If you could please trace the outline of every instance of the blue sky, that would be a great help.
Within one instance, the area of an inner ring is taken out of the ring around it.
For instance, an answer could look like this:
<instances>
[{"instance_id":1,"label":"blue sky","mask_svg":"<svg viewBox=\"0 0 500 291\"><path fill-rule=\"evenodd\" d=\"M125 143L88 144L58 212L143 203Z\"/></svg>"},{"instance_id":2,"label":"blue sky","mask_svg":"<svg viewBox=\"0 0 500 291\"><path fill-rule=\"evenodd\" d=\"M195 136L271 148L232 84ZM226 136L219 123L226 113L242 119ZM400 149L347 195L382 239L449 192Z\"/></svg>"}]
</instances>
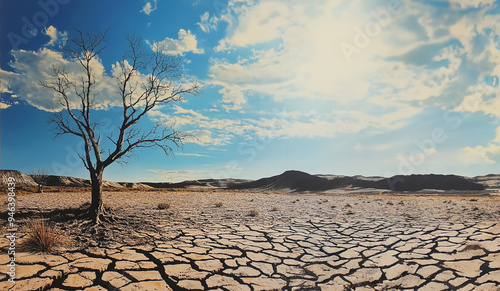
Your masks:
<instances>
[{"instance_id":1,"label":"blue sky","mask_svg":"<svg viewBox=\"0 0 500 291\"><path fill-rule=\"evenodd\" d=\"M142 122L145 128L157 122L169 124L175 121L177 129L194 135L175 156L165 156L161 150L138 150L125 166L115 164L106 169L104 178L113 181L175 181L205 178L260 178L293 169L316 173L377 175L384 176L419 173L450 173L471 176L500 172L500 102L498 86L500 73L500 4L491 0L408 1L328 0L307 1L273 0L155 0L98 1L56 0L1 1L1 35L0 168L26 172L42 167L54 174L87 178L88 174L77 157L81 144L77 137L65 136L54 140L48 120L57 104L52 93L39 88L39 82L51 73L52 64L63 64L60 51L67 39L75 36L73 28L101 32L109 29L106 48L95 65L103 76L111 74L126 45L125 35L134 34L143 38L144 44L151 49L162 45L165 53L183 57L184 74L195 78L204 85L204 93L198 96L185 96L186 101L158 107ZM93 112L95 120L102 120L106 125L102 132L113 132L118 127L120 111L103 81L103 100L107 105L105 109ZM72 69L73 60L63 62Z\"/></svg>"}]
</instances>

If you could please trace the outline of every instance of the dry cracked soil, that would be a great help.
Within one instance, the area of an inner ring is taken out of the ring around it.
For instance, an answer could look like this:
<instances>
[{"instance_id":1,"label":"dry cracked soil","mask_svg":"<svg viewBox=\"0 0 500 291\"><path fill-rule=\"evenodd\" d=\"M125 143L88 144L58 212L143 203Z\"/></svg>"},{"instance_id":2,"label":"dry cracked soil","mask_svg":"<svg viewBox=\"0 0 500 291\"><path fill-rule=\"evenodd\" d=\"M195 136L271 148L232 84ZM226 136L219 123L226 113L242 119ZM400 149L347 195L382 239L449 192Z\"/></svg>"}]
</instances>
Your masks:
<instances>
[{"instance_id":1,"label":"dry cracked soil","mask_svg":"<svg viewBox=\"0 0 500 291\"><path fill-rule=\"evenodd\" d=\"M194 190L158 192L105 192L104 203L111 207L115 220L92 232L77 218L78 206L89 201L89 193L50 193L17 195L19 229L17 233L15 283L9 282L7 249L10 242L3 235L0 241L0 290L281 290L500 290L500 195L455 195L386 194L295 194ZM21 250L28 229L22 226L32 217L40 217L49 221L64 239L64 245L51 253L34 253ZM7 233L4 225L0 232Z\"/></svg>"}]
</instances>

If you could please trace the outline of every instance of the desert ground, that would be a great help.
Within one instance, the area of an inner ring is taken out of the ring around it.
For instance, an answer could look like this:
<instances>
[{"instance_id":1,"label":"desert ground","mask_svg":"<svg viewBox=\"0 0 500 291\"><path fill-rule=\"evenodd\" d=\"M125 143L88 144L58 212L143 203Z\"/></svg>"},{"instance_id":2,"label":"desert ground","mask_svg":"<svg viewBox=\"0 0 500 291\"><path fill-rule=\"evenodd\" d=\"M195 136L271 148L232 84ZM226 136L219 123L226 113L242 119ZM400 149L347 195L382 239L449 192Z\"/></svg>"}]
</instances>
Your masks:
<instances>
[{"instance_id":1,"label":"desert ground","mask_svg":"<svg viewBox=\"0 0 500 291\"><path fill-rule=\"evenodd\" d=\"M351 193L288 193L192 189L190 190L105 192L104 201L114 218L98 229L88 229L77 216L85 203L91 201L89 192L61 192L37 194L18 194L16 221L21 228L17 231L15 284L8 281L8 239L2 236L0 243L0 290L290 290L500 290L500 195L465 193L389 193L377 192ZM50 253L31 253L23 250L23 241L30 229L22 226L33 217L45 218L63 238L63 244ZM7 231L4 223L0 232Z\"/></svg>"}]
</instances>

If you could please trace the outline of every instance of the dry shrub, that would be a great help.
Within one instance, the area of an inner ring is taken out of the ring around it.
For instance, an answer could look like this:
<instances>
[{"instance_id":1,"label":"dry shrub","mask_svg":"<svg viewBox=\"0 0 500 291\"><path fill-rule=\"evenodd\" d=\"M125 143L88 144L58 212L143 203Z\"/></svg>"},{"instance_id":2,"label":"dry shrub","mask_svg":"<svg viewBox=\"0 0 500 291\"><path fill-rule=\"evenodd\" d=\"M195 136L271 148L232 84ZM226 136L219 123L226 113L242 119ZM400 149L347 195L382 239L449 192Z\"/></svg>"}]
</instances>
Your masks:
<instances>
[{"instance_id":1,"label":"dry shrub","mask_svg":"<svg viewBox=\"0 0 500 291\"><path fill-rule=\"evenodd\" d=\"M350 208L353 206L349 203L346 203L345 206L346 208Z\"/></svg>"},{"instance_id":2,"label":"dry shrub","mask_svg":"<svg viewBox=\"0 0 500 291\"><path fill-rule=\"evenodd\" d=\"M214 205L217 207L221 207L224 206L224 203L222 202L218 202Z\"/></svg>"},{"instance_id":3,"label":"dry shrub","mask_svg":"<svg viewBox=\"0 0 500 291\"><path fill-rule=\"evenodd\" d=\"M62 245L62 237L57 233L53 227L48 224L45 220L39 219L34 219L27 222L27 234L25 244L26 248L31 251L42 252L49 252L55 250L56 247Z\"/></svg>"},{"instance_id":4,"label":"dry shrub","mask_svg":"<svg viewBox=\"0 0 500 291\"><path fill-rule=\"evenodd\" d=\"M272 211L278 211L278 209L275 205L272 209Z\"/></svg>"},{"instance_id":5,"label":"dry shrub","mask_svg":"<svg viewBox=\"0 0 500 291\"><path fill-rule=\"evenodd\" d=\"M337 207L337 205L333 204L329 206L332 208L332 209Z\"/></svg>"},{"instance_id":6,"label":"dry shrub","mask_svg":"<svg viewBox=\"0 0 500 291\"><path fill-rule=\"evenodd\" d=\"M249 215L253 217L255 217L259 215L259 212L257 210L254 209L250 210L250 211Z\"/></svg>"},{"instance_id":7,"label":"dry shrub","mask_svg":"<svg viewBox=\"0 0 500 291\"><path fill-rule=\"evenodd\" d=\"M391 201L387 201L388 206L389 205L393 205L393 202Z\"/></svg>"},{"instance_id":8,"label":"dry shrub","mask_svg":"<svg viewBox=\"0 0 500 291\"><path fill-rule=\"evenodd\" d=\"M355 213L351 210L348 210L346 213L346 215L352 215Z\"/></svg>"},{"instance_id":9,"label":"dry shrub","mask_svg":"<svg viewBox=\"0 0 500 291\"><path fill-rule=\"evenodd\" d=\"M159 203L157 206L158 209L161 210L169 209L170 208L170 204L166 203Z\"/></svg>"}]
</instances>

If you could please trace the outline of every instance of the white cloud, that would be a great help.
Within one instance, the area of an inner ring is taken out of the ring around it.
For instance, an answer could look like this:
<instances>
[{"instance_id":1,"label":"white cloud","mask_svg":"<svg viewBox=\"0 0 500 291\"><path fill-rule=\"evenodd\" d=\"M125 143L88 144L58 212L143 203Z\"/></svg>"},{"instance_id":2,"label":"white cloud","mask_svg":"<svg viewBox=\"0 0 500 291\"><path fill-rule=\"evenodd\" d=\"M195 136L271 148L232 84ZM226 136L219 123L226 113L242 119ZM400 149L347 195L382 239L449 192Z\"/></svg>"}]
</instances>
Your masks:
<instances>
[{"instance_id":1,"label":"white cloud","mask_svg":"<svg viewBox=\"0 0 500 291\"><path fill-rule=\"evenodd\" d=\"M201 21L196 24L206 33L217 30L217 26L220 19L216 16L211 16L210 18L210 14L208 11L206 12L200 16L200 20Z\"/></svg>"},{"instance_id":2,"label":"white cloud","mask_svg":"<svg viewBox=\"0 0 500 291\"><path fill-rule=\"evenodd\" d=\"M236 47L243 47L256 44L268 42L282 36L282 30L290 25L290 20L288 16L292 15L292 9L293 5L280 1L263 1L256 5L252 6L248 6L248 10L241 7L241 11L235 10L236 13L239 13L237 20L229 22L229 26L223 46Z\"/></svg>"},{"instance_id":3,"label":"white cloud","mask_svg":"<svg viewBox=\"0 0 500 291\"><path fill-rule=\"evenodd\" d=\"M180 182L190 180L194 180L202 178L206 178L210 172L203 170L165 170L153 169L147 171L156 174L156 178L152 178L159 181L176 182Z\"/></svg>"},{"instance_id":4,"label":"white cloud","mask_svg":"<svg viewBox=\"0 0 500 291\"><path fill-rule=\"evenodd\" d=\"M494 140L492 141L495 143L499 143L500 145L500 127L498 127L496 131L496 136Z\"/></svg>"},{"instance_id":5,"label":"white cloud","mask_svg":"<svg viewBox=\"0 0 500 291\"><path fill-rule=\"evenodd\" d=\"M5 109L9 107L10 107L10 105L2 102L0 102L0 109Z\"/></svg>"},{"instance_id":6,"label":"white cloud","mask_svg":"<svg viewBox=\"0 0 500 291\"><path fill-rule=\"evenodd\" d=\"M491 143L485 147L481 146L471 147L466 147L460 150L460 159L462 163L467 164L494 164L500 161L500 145Z\"/></svg>"},{"instance_id":7,"label":"white cloud","mask_svg":"<svg viewBox=\"0 0 500 291\"><path fill-rule=\"evenodd\" d=\"M271 96L277 100L294 99L323 99L343 104L368 101L385 107L406 108L408 102L422 101L439 96L457 80L457 72L460 66L462 52L458 48L450 47L434 52L436 59L429 58L429 63L441 61L448 64L439 68L416 66L398 58L423 44L417 35L410 33L414 27L404 27L407 15L391 13L387 5L368 5L363 1L346 2L330 0L304 2L298 1L291 5L285 0L259 1L253 5L236 5L222 19L228 22L227 34L217 49L222 51L250 53L250 57L240 57L236 60L221 57L213 60L210 70L211 83L222 87L224 109L229 110L241 110L246 103L250 92ZM344 42L354 45L360 30L365 30L368 24L376 22L380 15L388 19L378 22L381 31L369 39L367 46L361 49L359 54L353 54L349 63L339 46Z\"/></svg>"},{"instance_id":8,"label":"white cloud","mask_svg":"<svg viewBox=\"0 0 500 291\"><path fill-rule=\"evenodd\" d=\"M482 112L485 114L496 117L500 117L500 98L498 98L498 94L496 88L482 84L481 85L473 86L469 87L464 97L462 102L454 109L454 111L475 113L476 112Z\"/></svg>"},{"instance_id":9,"label":"white cloud","mask_svg":"<svg viewBox=\"0 0 500 291\"><path fill-rule=\"evenodd\" d=\"M48 26L50 27L44 29L42 33L45 35L50 37L50 41L45 45L48 46L54 46L58 45L60 47L64 46L66 43L68 39L68 33L65 31L61 32L57 30L54 26Z\"/></svg>"},{"instance_id":10,"label":"white cloud","mask_svg":"<svg viewBox=\"0 0 500 291\"><path fill-rule=\"evenodd\" d=\"M29 104L39 109L47 111L60 110L64 107L60 103L61 97L50 90L45 89L39 84L53 78L53 67L61 67L68 73L70 80L79 80L84 74L78 61L69 61L64 58L61 53L47 48L43 48L38 51L27 51L23 50L11 51L14 61L8 64L12 67L13 71L8 71L0 70L0 75L2 79L3 92L9 91L16 93L12 97L23 99ZM104 68L99 59L94 59L91 64L92 69L94 73L101 81L96 86L96 90L100 91L104 94L98 94L98 104L104 107L113 106L114 88L108 87L111 83L115 82L113 78L106 76ZM75 94L70 94L69 97L72 108L78 108L80 105Z\"/></svg>"},{"instance_id":11,"label":"white cloud","mask_svg":"<svg viewBox=\"0 0 500 291\"><path fill-rule=\"evenodd\" d=\"M217 146L230 144L235 135L243 135L253 127L238 120L210 118L192 110L188 110L175 105L173 114L168 114L163 112L163 108L160 107L149 112L148 115L151 120L158 123L167 125L173 123L181 130L189 136L184 141L188 143L193 143L204 146Z\"/></svg>"},{"instance_id":12,"label":"white cloud","mask_svg":"<svg viewBox=\"0 0 500 291\"><path fill-rule=\"evenodd\" d=\"M180 29L178 33L178 39L166 38L162 41L150 44L151 48L156 51L161 51L166 54L178 55L182 55L187 52L191 52L197 54L203 54L204 50L198 47L198 42L195 35L188 30Z\"/></svg>"},{"instance_id":13,"label":"white cloud","mask_svg":"<svg viewBox=\"0 0 500 291\"><path fill-rule=\"evenodd\" d=\"M192 130L184 131L184 133L188 135L184 141L188 143L194 143L203 146L218 146L230 144L231 136L225 134L221 134L214 136L212 131L205 129L199 129L197 130Z\"/></svg>"},{"instance_id":14,"label":"white cloud","mask_svg":"<svg viewBox=\"0 0 500 291\"><path fill-rule=\"evenodd\" d=\"M477 8L483 6L491 5L495 3L496 0L449 0L450 4L454 7L460 9Z\"/></svg>"},{"instance_id":15,"label":"white cloud","mask_svg":"<svg viewBox=\"0 0 500 291\"><path fill-rule=\"evenodd\" d=\"M463 164L495 164L500 161L500 127L498 127L496 131L496 136L488 145L484 146L479 145L474 147L468 147L462 148L459 152L459 157Z\"/></svg>"},{"instance_id":16,"label":"white cloud","mask_svg":"<svg viewBox=\"0 0 500 291\"><path fill-rule=\"evenodd\" d=\"M152 2L147 2L143 7L143 9L139 12L142 12L146 14L146 15L150 15L151 13L157 9L157 0L153 0L154 6L150 3Z\"/></svg>"},{"instance_id":17,"label":"white cloud","mask_svg":"<svg viewBox=\"0 0 500 291\"><path fill-rule=\"evenodd\" d=\"M178 153L177 155L181 156L192 157L209 157L211 156L201 154L187 153Z\"/></svg>"},{"instance_id":18,"label":"white cloud","mask_svg":"<svg viewBox=\"0 0 500 291\"><path fill-rule=\"evenodd\" d=\"M226 36L219 42L209 70L209 84L220 87L222 98L221 107L227 111L249 109L262 98L270 97L277 101L304 104L303 113L315 108L316 101L336 109L328 115L321 111L315 116L288 119L286 126L271 128L265 118L247 122L255 128L248 131L254 136L264 136L270 132L273 137L332 137L348 133L358 133L367 129L372 133L391 131L405 126L428 108L438 107L447 110L462 103L455 111L479 112L500 118L500 97L497 93L500 70L500 25L497 14L490 12L492 1L454 1L458 9L450 10L434 3L407 2L401 1L401 10L396 13L389 12L386 1L336 1L332 0L300 1L270 0L241 4L231 1L227 13L219 18L227 23ZM368 37L367 44L349 56L351 62L347 61L338 44L345 43L353 45L365 36L371 24L376 33ZM482 161L492 161L498 146L493 143L487 146L467 149L470 156L481 157ZM494 86L484 85L482 81L490 75L497 80ZM459 9L476 8L467 13ZM429 156L435 152L425 152Z\"/></svg>"},{"instance_id":19,"label":"white cloud","mask_svg":"<svg viewBox=\"0 0 500 291\"><path fill-rule=\"evenodd\" d=\"M61 52L55 51L44 47L37 51L15 50L11 51L14 60L8 64L13 69L10 71L0 70L1 88L1 92L14 93L11 97L25 100L29 104L41 110L50 111L59 111L63 109L61 96L52 90L43 88L40 83L53 80L54 76L53 67L58 67L64 70L68 75L69 80L78 83L86 76L83 68L77 60L65 59ZM96 98L96 105L95 109L106 109L117 106L121 108L122 104L121 99L117 92L117 80L122 74L123 70L127 70L131 65L126 61L113 63L111 72L107 72L99 58L94 58L90 64L91 68L96 80L94 87L94 92L97 93ZM138 72L132 76L130 81L132 86L140 87L149 81L147 75ZM79 98L74 91L69 90L70 107L74 109L81 107L81 103ZM139 98L140 90L134 92L133 98ZM168 88L164 93L169 94Z\"/></svg>"},{"instance_id":20,"label":"white cloud","mask_svg":"<svg viewBox=\"0 0 500 291\"><path fill-rule=\"evenodd\" d=\"M206 116L193 110L185 109L176 105L172 114L163 113L163 108L151 111L148 115L151 120L163 124L175 124L179 129L191 135L185 142L206 146L217 146L231 144L237 139L242 139L246 140L259 139L265 140L291 138L314 138L318 137L331 138L346 134L355 134L367 129L382 131L397 129L407 124L406 119L419 113L422 109L410 107L378 116L374 115L369 115L359 111L336 110L326 113L320 113L313 111L306 112L294 111L289 112L285 111L273 113L267 112L258 112L259 117L253 119L240 116L240 118L228 119Z\"/></svg>"}]
</instances>

